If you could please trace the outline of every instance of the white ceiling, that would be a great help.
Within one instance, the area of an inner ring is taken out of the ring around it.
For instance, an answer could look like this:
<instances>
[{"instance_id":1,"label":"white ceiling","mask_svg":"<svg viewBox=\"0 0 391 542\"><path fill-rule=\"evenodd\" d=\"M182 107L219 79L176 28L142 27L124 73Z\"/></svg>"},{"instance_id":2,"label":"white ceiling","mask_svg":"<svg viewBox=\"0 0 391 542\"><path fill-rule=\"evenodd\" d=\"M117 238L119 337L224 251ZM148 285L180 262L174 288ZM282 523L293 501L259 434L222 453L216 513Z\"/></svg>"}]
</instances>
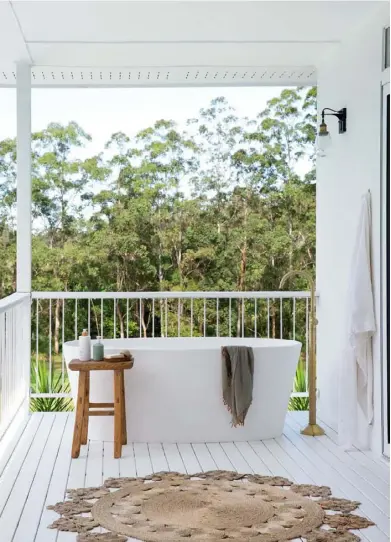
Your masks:
<instances>
[{"instance_id":1,"label":"white ceiling","mask_svg":"<svg viewBox=\"0 0 391 542\"><path fill-rule=\"evenodd\" d=\"M123 85L228 84L275 84L276 79L282 84L299 84L305 78L310 85L316 81L316 65L343 39L376 11L382 2L372 1L188 1L122 1L0 0L0 86L15 86L15 62L30 62L34 68L33 84L37 86L70 85L91 86ZM170 73L169 78L157 76L159 72Z\"/></svg>"}]
</instances>

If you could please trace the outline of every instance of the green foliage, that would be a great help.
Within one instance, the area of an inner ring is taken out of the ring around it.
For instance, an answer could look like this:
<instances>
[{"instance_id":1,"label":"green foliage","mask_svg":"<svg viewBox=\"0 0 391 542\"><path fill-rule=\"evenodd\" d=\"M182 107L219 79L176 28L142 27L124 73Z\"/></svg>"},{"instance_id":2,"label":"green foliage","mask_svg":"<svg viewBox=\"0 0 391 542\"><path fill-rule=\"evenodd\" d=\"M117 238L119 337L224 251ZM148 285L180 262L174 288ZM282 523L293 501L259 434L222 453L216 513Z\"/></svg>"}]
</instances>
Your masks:
<instances>
[{"instance_id":1,"label":"green foliage","mask_svg":"<svg viewBox=\"0 0 391 542\"><path fill-rule=\"evenodd\" d=\"M57 374L51 375L48 364L45 360L40 360L37 365L31 366L31 388L34 393L70 393L70 386L68 381L64 382L64 387L63 385L61 372L57 372ZM30 399L30 410L33 412L63 412L73 410L73 405L71 399L60 397L54 398L40 397L36 397Z\"/></svg>"},{"instance_id":2,"label":"green foliage","mask_svg":"<svg viewBox=\"0 0 391 542\"><path fill-rule=\"evenodd\" d=\"M306 371L304 363L300 362L297 368L294 383L294 392L306 392ZM288 410L293 411L307 411L309 408L309 397L292 397L290 400Z\"/></svg>"}]
</instances>

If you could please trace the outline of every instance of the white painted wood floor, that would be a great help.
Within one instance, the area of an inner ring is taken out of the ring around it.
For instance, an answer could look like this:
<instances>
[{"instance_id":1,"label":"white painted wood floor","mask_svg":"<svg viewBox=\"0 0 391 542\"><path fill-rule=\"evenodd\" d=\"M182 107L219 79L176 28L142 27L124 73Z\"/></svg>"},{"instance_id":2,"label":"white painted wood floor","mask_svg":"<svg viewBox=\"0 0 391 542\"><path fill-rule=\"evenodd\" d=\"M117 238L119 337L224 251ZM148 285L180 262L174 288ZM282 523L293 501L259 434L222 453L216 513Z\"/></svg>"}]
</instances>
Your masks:
<instances>
[{"instance_id":1,"label":"white painted wood floor","mask_svg":"<svg viewBox=\"0 0 391 542\"><path fill-rule=\"evenodd\" d=\"M362 539L372 542L385 542L389 540L389 467L386 461L367 452L356 451L348 453L342 451L336 444L336 433L326 426L327 436L315 438L301 436L299 430L306 420L306 413L288 413L283 437L257 442L239 442L195 444L129 444L123 448L123 457L119 460L113 459L113 443L94 441L83 447L79 459L71 460L70 455L74 419L73 414L32 414L25 426L20 428L5 444L0 440L0 542L75 542L76 535L47 529L48 525L59 516L55 513L47 510L46 506L63 500L66 488L101 485L107 477L146 475L154 471L170 470L190 473L219 469L284 476L296 482L331 486L334 496L357 500L363 503L357 512L373 520L377 524L358 533Z\"/></svg>"}]
</instances>

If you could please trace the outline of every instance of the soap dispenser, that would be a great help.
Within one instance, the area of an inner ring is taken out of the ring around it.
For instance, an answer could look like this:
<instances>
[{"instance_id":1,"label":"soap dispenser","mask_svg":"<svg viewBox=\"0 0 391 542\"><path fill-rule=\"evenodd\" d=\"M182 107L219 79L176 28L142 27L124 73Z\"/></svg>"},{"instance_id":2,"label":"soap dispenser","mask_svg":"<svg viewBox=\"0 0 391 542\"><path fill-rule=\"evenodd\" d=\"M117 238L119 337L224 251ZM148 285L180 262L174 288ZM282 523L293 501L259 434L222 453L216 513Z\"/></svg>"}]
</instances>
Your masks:
<instances>
[{"instance_id":1,"label":"soap dispenser","mask_svg":"<svg viewBox=\"0 0 391 542\"><path fill-rule=\"evenodd\" d=\"M82 335L80 336L79 337L79 357L80 361L89 361L91 358L91 340L89 335L87 329L83 329Z\"/></svg>"},{"instance_id":2,"label":"soap dispenser","mask_svg":"<svg viewBox=\"0 0 391 542\"><path fill-rule=\"evenodd\" d=\"M93 346L93 360L96 361L102 361L104 358L104 347L102 343L101 342L102 337L101 336L97 336L97 341Z\"/></svg>"}]
</instances>

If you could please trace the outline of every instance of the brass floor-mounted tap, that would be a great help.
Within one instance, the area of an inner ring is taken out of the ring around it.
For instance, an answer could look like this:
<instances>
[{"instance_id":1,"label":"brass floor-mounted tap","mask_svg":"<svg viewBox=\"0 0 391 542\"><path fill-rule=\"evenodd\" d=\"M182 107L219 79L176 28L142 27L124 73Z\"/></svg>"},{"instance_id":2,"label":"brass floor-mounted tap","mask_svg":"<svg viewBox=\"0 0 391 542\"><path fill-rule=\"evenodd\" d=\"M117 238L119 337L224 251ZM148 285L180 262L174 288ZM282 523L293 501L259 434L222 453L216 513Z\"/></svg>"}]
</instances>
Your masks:
<instances>
[{"instance_id":1,"label":"brass floor-mounted tap","mask_svg":"<svg viewBox=\"0 0 391 542\"><path fill-rule=\"evenodd\" d=\"M308 380L309 396L309 422L307 426L301 430L302 434L310 436L319 436L324 435L324 431L317 423L317 408L316 404L317 400L316 375L316 327L317 323L316 314L315 283L309 271L303 270L298 271L292 270L284 275L280 283L280 290L287 280L293 276L302 276L306 278L309 284L311 293L310 323L309 352Z\"/></svg>"}]
</instances>

